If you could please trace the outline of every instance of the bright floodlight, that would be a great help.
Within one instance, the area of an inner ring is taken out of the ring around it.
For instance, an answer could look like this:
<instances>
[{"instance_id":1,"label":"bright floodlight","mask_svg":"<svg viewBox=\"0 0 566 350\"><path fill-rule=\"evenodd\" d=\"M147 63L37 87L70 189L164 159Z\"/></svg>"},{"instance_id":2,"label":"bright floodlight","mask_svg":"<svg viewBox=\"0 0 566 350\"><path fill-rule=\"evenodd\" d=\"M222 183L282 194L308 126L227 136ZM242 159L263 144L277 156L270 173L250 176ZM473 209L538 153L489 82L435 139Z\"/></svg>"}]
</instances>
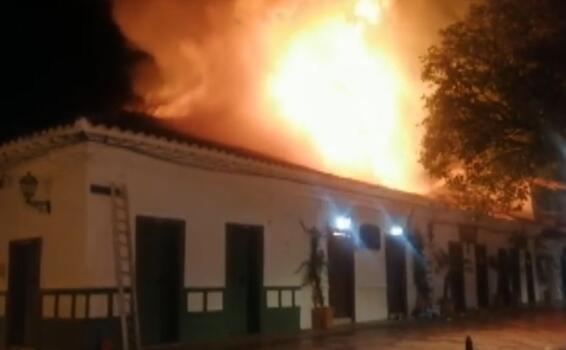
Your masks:
<instances>
[{"instance_id":1,"label":"bright floodlight","mask_svg":"<svg viewBox=\"0 0 566 350\"><path fill-rule=\"evenodd\" d=\"M336 237L347 237L348 235L347 233L340 231L335 231L331 233L333 234L332 235Z\"/></svg>"},{"instance_id":2,"label":"bright floodlight","mask_svg":"<svg viewBox=\"0 0 566 350\"><path fill-rule=\"evenodd\" d=\"M341 231L345 231L350 230L352 226L352 222L351 218L344 216L337 216L334 223L334 228Z\"/></svg>"},{"instance_id":3,"label":"bright floodlight","mask_svg":"<svg viewBox=\"0 0 566 350\"><path fill-rule=\"evenodd\" d=\"M404 233L404 231L402 227L397 225L393 226L392 226L390 230L390 234L393 236L402 236Z\"/></svg>"}]
</instances>

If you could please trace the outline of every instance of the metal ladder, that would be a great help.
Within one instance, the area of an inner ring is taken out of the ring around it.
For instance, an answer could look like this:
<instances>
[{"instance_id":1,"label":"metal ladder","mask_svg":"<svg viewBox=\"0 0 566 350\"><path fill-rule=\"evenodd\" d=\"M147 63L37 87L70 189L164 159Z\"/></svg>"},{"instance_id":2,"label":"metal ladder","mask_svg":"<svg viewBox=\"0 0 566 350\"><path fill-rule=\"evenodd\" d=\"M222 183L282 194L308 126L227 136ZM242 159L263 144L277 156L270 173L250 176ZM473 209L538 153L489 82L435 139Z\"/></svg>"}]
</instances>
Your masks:
<instances>
[{"instance_id":1,"label":"metal ladder","mask_svg":"<svg viewBox=\"0 0 566 350\"><path fill-rule=\"evenodd\" d=\"M130 221L129 203L127 189L125 185L119 185L112 183L110 187L111 191L110 195L111 197L114 255L114 262L118 291L117 306L119 314L121 327L122 345L122 350L141 350L141 345L136 284L135 266L134 262Z\"/></svg>"}]
</instances>

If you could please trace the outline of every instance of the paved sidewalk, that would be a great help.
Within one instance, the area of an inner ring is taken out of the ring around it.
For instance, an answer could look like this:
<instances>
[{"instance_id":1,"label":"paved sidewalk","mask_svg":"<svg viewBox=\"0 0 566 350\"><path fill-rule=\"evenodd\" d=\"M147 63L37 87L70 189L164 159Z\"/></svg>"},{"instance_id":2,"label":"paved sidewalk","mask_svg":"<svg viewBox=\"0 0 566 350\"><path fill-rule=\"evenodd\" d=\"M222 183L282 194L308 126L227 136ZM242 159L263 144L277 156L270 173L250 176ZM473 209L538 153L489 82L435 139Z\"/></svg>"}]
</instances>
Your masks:
<instances>
[{"instance_id":1,"label":"paved sidewalk","mask_svg":"<svg viewBox=\"0 0 566 350\"><path fill-rule=\"evenodd\" d=\"M286 350L295 349L306 350L317 349L340 350L368 350L372 349L409 350L415 349L424 350L458 350L465 349L465 339L468 335L472 337L475 350L538 349L543 350L566 349L566 311L528 313L510 316L494 316L486 315L469 320L460 320L448 322L435 322L431 324L407 324L396 326L377 327L372 329L362 329L329 336L311 339L305 339L299 342L269 346L273 350ZM247 349L267 349L267 347L255 346Z\"/></svg>"},{"instance_id":2,"label":"paved sidewalk","mask_svg":"<svg viewBox=\"0 0 566 350\"><path fill-rule=\"evenodd\" d=\"M212 343L176 348L166 347L167 350L209 349L214 350L375 350L383 349L394 350L465 350L465 339L468 335L472 337L475 350L566 350L566 308L551 310L528 310L478 314L450 321L415 321L385 322L339 327L326 332L318 332L306 331L292 336L280 338L264 337L235 340L218 343Z\"/></svg>"}]
</instances>

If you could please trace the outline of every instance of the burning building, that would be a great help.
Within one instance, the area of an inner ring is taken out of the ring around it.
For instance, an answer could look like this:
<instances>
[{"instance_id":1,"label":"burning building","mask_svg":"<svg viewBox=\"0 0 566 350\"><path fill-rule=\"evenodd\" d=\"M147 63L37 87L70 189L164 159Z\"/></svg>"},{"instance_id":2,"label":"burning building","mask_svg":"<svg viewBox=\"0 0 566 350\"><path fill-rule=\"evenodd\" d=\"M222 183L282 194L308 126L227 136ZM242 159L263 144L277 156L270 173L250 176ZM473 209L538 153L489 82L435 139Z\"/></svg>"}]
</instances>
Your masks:
<instances>
[{"instance_id":1,"label":"burning building","mask_svg":"<svg viewBox=\"0 0 566 350\"><path fill-rule=\"evenodd\" d=\"M134 68L135 88L144 101L127 107L156 115L159 119L113 119L83 118L0 146L0 323L1 345L47 349L93 349L107 344L135 349L138 328L144 345L183 344L247 335L292 333L315 326L311 288L297 271L314 248L307 232L321 232L319 247L329 269L322 277L322 298L333 311L337 325L409 317L448 303L458 312L507 304L520 305L561 299L558 271L548 268L563 247L558 242L544 251L536 238L547 226L536 221L480 217L441 205L424 194L429 185L417 164L419 137L420 106L415 102L424 88L415 82L414 60L402 53L421 45L421 13L428 10L430 1L410 0L417 8L410 19L400 16L402 0L286 1L161 1L115 0L114 17L129 40L153 58ZM440 26L445 17L428 14ZM449 263L443 265L438 256L446 256Z\"/></svg>"},{"instance_id":2,"label":"burning building","mask_svg":"<svg viewBox=\"0 0 566 350\"><path fill-rule=\"evenodd\" d=\"M447 5L442 9L431 9L428 1L412 1L410 6L402 1L381 0L249 1L176 1L164 3L149 1L116 0L114 8L114 16L123 33L133 44L149 54L152 59L135 66L132 73L135 87L142 100L129 108L163 118L176 120L180 128L190 133L268 154L296 163L339 175L377 183L393 188L422 193L429 187L418 161L421 129L417 127L422 118L420 95L425 91L419 79L419 55L425 52L437 29L457 13L462 5ZM425 10L435 23L431 25L420 17Z\"/></svg>"},{"instance_id":3,"label":"burning building","mask_svg":"<svg viewBox=\"0 0 566 350\"><path fill-rule=\"evenodd\" d=\"M328 274L323 276L323 297L334 311L336 323L356 323L411 316L420 304L419 274L422 258L434 263L433 253L442 250L457 267L466 261L471 269L462 269L449 281L450 299L458 311L508 304L533 304L551 297L559 300L557 278L535 267L535 237L544 227L534 222L479 217L441 206L426 197L330 175L249 152L191 138L152 122L148 125L129 121L118 125L90 118L25 137L0 147L3 176L0 191L1 251L1 300L3 344L51 349L93 348L105 341L121 346L120 316L133 309L140 326L142 344L179 344L253 334L282 334L311 328L312 295L297 270L309 255L310 239L301 227L316 227L323 235L320 246L328 260ZM431 270L426 274L434 302L445 297L444 275ZM131 248L120 253L122 230L129 233ZM119 253L131 257L125 273ZM124 273L131 279L121 282Z\"/></svg>"}]
</instances>

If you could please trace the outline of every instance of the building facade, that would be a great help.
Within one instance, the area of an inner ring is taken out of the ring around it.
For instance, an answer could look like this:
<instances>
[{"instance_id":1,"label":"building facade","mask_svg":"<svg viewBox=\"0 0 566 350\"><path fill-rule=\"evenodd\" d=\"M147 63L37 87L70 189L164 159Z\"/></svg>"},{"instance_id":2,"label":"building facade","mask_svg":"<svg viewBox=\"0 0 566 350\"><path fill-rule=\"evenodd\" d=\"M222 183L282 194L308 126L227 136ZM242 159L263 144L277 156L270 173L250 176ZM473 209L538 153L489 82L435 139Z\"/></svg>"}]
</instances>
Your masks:
<instances>
[{"instance_id":1,"label":"building facade","mask_svg":"<svg viewBox=\"0 0 566 350\"><path fill-rule=\"evenodd\" d=\"M539 276L545 268L537 268L537 249L534 238L545 228L535 223L487 218L475 220L464 212L444 208L424 197L357 182L233 151L154 133L109 127L82 119L75 123L8 143L0 148L0 346L34 346L39 349L99 349L105 341L120 347L109 188L112 183L124 185L128 189L131 224L133 231L140 324L144 344L173 344L213 340L252 334L290 333L311 327L311 293L298 270L309 253L309 238L300 226L316 227L328 233L322 244L328 259L328 277L324 282L325 297L335 313L337 323L377 321L400 315L410 316L417 303L418 288L415 277L422 255L431 260L434 251L444 251L455 261L466 261L466 267L452 283L455 308L460 311L497 306L512 302L515 306L562 299L561 270L551 269L546 279ZM435 301L443 296L444 275L428 269L427 278ZM22 192L22 178L29 175L37 180L37 189L30 200ZM563 242L557 239L551 241L548 255L561 259ZM418 235L426 248L420 255L412 238ZM336 227L336 219L348 221L346 229ZM521 244L512 243L518 231L524 237ZM488 263L491 259L506 267L499 270Z\"/></svg>"}]
</instances>

